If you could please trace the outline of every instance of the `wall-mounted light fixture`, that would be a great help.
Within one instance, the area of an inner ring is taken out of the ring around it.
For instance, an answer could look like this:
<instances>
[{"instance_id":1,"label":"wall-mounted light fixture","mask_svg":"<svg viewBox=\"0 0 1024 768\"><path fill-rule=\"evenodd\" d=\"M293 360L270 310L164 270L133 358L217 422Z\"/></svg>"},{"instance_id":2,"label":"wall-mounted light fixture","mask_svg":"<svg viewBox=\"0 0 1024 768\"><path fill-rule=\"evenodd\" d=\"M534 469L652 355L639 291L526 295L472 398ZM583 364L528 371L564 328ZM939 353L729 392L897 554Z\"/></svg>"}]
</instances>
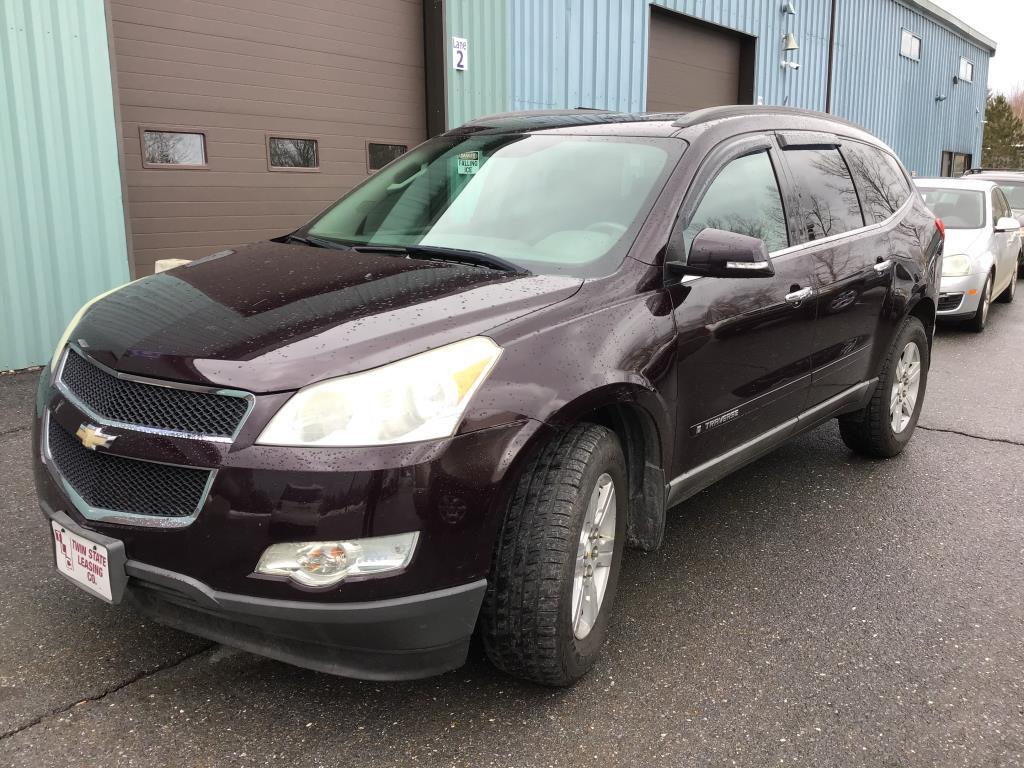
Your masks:
<instances>
[{"instance_id":1,"label":"wall-mounted light fixture","mask_svg":"<svg viewBox=\"0 0 1024 768\"><path fill-rule=\"evenodd\" d=\"M935 98L936 103L937 102L942 102L946 100L948 98L946 94L938 94Z\"/></svg>"},{"instance_id":2,"label":"wall-mounted light fixture","mask_svg":"<svg viewBox=\"0 0 1024 768\"><path fill-rule=\"evenodd\" d=\"M796 10L793 2L789 0L782 5L781 9L781 13L788 15L796 15Z\"/></svg>"},{"instance_id":3,"label":"wall-mounted light fixture","mask_svg":"<svg viewBox=\"0 0 1024 768\"><path fill-rule=\"evenodd\" d=\"M781 67L784 69L793 70L797 70L800 68L800 64L797 62L785 60L781 60Z\"/></svg>"},{"instance_id":4,"label":"wall-mounted light fixture","mask_svg":"<svg viewBox=\"0 0 1024 768\"><path fill-rule=\"evenodd\" d=\"M788 52L799 50L799 45L793 33L788 31L783 37L783 51Z\"/></svg>"}]
</instances>

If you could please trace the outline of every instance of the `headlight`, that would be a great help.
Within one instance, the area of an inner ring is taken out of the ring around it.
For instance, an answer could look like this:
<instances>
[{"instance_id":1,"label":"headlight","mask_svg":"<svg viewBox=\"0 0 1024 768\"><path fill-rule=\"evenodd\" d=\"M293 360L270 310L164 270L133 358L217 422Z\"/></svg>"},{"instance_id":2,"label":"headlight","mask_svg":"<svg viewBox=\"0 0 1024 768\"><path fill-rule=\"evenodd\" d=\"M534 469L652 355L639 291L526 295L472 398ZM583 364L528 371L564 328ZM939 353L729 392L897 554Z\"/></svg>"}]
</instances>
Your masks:
<instances>
[{"instance_id":1,"label":"headlight","mask_svg":"<svg viewBox=\"0 0 1024 768\"><path fill-rule=\"evenodd\" d=\"M453 434L471 397L486 378L501 354L501 348L487 337L473 337L368 371L326 381L306 387L293 395L267 425L257 442L266 445L341 447L394 444L449 437Z\"/></svg>"},{"instance_id":2,"label":"headlight","mask_svg":"<svg viewBox=\"0 0 1024 768\"><path fill-rule=\"evenodd\" d=\"M972 263L971 259L967 256L963 254L955 254L943 257L942 277L960 277L970 274Z\"/></svg>"},{"instance_id":3,"label":"headlight","mask_svg":"<svg viewBox=\"0 0 1024 768\"><path fill-rule=\"evenodd\" d=\"M417 531L403 534L348 540L273 544L265 550L256 567L256 573L270 575L286 576L302 585L318 587L330 586L338 583L348 576L383 574L405 568L411 560L418 537Z\"/></svg>"},{"instance_id":4,"label":"headlight","mask_svg":"<svg viewBox=\"0 0 1024 768\"><path fill-rule=\"evenodd\" d=\"M121 285L96 296L85 303L76 313L68 324L57 344L50 363L50 368L51 372L55 370L58 361L64 348L68 342L75 328L78 324L87 310L98 301L115 292L125 285Z\"/></svg>"}]
</instances>

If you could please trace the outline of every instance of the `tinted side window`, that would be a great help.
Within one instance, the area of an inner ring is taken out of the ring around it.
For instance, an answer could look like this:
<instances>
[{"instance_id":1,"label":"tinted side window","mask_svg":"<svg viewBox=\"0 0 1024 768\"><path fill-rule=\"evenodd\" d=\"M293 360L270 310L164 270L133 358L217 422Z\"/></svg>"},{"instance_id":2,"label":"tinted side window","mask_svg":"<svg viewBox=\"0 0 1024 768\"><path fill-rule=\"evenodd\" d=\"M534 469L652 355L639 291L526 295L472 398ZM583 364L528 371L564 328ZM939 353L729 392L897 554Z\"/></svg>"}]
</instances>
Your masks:
<instances>
[{"instance_id":1,"label":"tinted side window","mask_svg":"<svg viewBox=\"0 0 1024 768\"><path fill-rule=\"evenodd\" d=\"M1001 218L1010 216L1011 214L1009 207L1002 192L998 188L992 191L993 199L993 211L994 225Z\"/></svg>"},{"instance_id":2,"label":"tinted side window","mask_svg":"<svg viewBox=\"0 0 1024 768\"><path fill-rule=\"evenodd\" d=\"M795 149L785 151L785 156L793 172L800 202L798 225L807 240L815 240L840 234L864 226L857 194L845 162L837 149Z\"/></svg>"},{"instance_id":3,"label":"tinted side window","mask_svg":"<svg viewBox=\"0 0 1024 768\"><path fill-rule=\"evenodd\" d=\"M908 181L894 158L887 153L870 146L851 142L843 145L841 151L853 176L867 223L878 223L891 217L903 204L912 193Z\"/></svg>"},{"instance_id":4,"label":"tinted side window","mask_svg":"<svg viewBox=\"0 0 1024 768\"><path fill-rule=\"evenodd\" d=\"M708 228L719 229L759 238L764 240L770 252L787 248L789 243L780 191L772 164L767 152L761 152L732 160L721 170L705 194L684 233L687 247L701 230Z\"/></svg>"}]
</instances>

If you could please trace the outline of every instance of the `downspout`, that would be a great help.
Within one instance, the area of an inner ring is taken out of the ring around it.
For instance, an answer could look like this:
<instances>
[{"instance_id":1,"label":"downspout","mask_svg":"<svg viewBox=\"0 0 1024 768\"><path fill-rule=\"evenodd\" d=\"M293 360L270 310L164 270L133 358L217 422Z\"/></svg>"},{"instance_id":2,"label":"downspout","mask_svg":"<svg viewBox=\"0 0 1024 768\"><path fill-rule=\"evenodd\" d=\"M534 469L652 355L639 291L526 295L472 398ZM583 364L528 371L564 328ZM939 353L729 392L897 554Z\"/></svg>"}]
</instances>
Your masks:
<instances>
[{"instance_id":1,"label":"downspout","mask_svg":"<svg viewBox=\"0 0 1024 768\"><path fill-rule=\"evenodd\" d=\"M825 110L828 114L833 112L833 85L836 39L837 17L837 6L838 0L831 0L830 25L828 44L827 78L826 89L826 101Z\"/></svg>"}]
</instances>

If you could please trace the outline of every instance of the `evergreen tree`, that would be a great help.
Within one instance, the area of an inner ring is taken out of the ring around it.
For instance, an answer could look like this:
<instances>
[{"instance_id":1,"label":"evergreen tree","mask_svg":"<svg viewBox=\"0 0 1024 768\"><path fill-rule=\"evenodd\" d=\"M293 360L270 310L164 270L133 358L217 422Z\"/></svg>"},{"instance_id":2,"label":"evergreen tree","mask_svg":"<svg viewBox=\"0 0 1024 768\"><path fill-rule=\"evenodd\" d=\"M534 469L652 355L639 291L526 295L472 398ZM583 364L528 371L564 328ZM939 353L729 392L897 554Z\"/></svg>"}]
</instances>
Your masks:
<instances>
[{"instance_id":1,"label":"evergreen tree","mask_svg":"<svg viewBox=\"0 0 1024 768\"><path fill-rule=\"evenodd\" d=\"M1014 112L1006 97L1002 94L994 95L990 92L988 96L985 114L986 122L984 132L982 166L989 168L1021 168L1024 164L1024 123Z\"/></svg>"}]
</instances>

